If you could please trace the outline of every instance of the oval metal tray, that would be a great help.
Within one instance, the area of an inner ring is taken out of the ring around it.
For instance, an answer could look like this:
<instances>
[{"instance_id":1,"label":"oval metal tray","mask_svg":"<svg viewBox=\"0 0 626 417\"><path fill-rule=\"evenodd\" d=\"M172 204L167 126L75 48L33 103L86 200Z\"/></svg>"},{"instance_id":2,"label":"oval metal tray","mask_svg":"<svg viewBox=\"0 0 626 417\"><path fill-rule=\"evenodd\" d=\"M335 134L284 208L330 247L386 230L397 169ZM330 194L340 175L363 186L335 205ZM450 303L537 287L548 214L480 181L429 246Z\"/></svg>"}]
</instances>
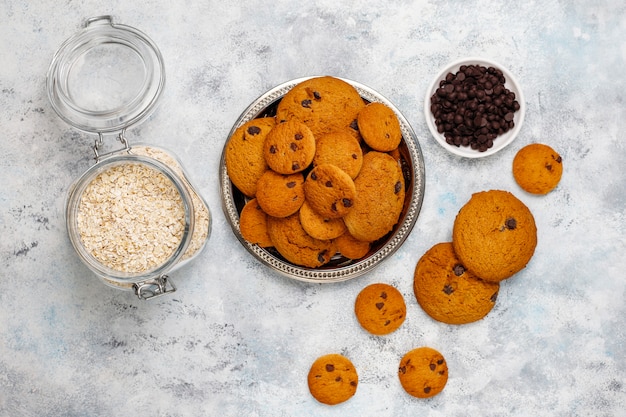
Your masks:
<instances>
[{"instance_id":1,"label":"oval metal tray","mask_svg":"<svg viewBox=\"0 0 626 417\"><path fill-rule=\"evenodd\" d=\"M232 183L228 175L225 163L225 144L220 163L220 180L222 207L228 221L234 233L243 246L256 258L267 266L287 277L302 281L322 283L345 281L362 275L371 270L395 252L406 239L416 223L424 197L425 181L425 171L423 158L418 140L406 119L391 102L369 87L347 79L342 79L353 85L366 102L382 102L394 110L399 120L403 136L399 149L405 182L406 194L405 203L398 222L387 235L372 244L369 253L360 259L354 261L336 254L328 264L318 268L311 268L299 266L286 261L274 248L263 248L248 242L242 237L239 227L239 215L249 198L242 194ZM254 118L274 116L278 104L284 95L300 82L313 77L305 77L286 82L266 92L251 104L239 117L228 135L228 140L237 128Z\"/></svg>"}]
</instances>

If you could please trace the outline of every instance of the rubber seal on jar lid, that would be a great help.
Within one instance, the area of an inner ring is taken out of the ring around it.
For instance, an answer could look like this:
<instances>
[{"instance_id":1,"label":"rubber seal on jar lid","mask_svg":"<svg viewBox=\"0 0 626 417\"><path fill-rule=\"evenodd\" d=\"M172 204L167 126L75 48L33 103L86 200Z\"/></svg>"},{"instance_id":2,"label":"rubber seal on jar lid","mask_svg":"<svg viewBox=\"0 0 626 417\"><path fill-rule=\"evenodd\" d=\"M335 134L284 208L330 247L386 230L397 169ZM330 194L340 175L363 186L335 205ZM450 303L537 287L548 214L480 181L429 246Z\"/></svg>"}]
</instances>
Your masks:
<instances>
[{"instance_id":1,"label":"rubber seal on jar lid","mask_svg":"<svg viewBox=\"0 0 626 417\"><path fill-rule=\"evenodd\" d=\"M142 120L152 112L163 90L165 82L165 70L162 56L155 43L145 34L129 26L114 24L111 16L101 16L88 19L83 29L65 41L54 55L47 74L47 91L49 99L56 113L64 120L76 128L88 132L107 133L120 131Z\"/></svg>"}]
</instances>

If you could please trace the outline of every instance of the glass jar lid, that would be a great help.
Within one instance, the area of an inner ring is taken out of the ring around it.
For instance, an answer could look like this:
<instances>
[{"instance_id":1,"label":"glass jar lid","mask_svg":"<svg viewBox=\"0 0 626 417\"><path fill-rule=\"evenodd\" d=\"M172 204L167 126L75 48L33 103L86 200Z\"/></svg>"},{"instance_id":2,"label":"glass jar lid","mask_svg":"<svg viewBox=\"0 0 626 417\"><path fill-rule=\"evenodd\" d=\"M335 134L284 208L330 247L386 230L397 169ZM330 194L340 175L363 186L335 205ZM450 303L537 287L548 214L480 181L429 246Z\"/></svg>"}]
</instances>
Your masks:
<instances>
[{"instance_id":1,"label":"glass jar lid","mask_svg":"<svg viewBox=\"0 0 626 417\"><path fill-rule=\"evenodd\" d=\"M153 110L163 90L165 79L165 71L162 56L155 43L143 33L131 27L113 23L111 16L100 16L88 19L83 30L66 40L53 57L47 76L47 92L51 103L56 113L69 124L83 131L99 133L118 132L143 119Z\"/></svg>"}]
</instances>

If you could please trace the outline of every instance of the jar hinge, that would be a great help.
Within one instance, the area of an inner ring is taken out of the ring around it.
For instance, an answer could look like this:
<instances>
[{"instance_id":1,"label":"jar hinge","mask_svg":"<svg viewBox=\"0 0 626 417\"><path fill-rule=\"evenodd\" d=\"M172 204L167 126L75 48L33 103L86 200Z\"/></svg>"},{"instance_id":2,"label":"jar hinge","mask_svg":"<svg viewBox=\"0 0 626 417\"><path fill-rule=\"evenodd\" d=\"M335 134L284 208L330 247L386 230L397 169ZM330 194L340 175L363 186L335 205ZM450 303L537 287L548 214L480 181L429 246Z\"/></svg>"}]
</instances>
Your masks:
<instances>
[{"instance_id":1,"label":"jar hinge","mask_svg":"<svg viewBox=\"0 0 626 417\"><path fill-rule=\"evenodd\" d=\"M134 284L133 289L140 300L147 300L171 293L176 291L176 287L169 279L168 275L164 275L157 278L150 280Z\"/></svg>"},{"instance_id":2,"label":"jar hinge","mask_svg":"<svg viewBox=\"0 0 626 417\"><path fill-rule=\"evenodd\" d=\"M123 146L123 148L119 150L109 152L100 154L99 150L103 145L104 140L103 139L103 134L100 132L94 144L93 149L95 156L96 163L102 159L113 154L117 154L123 152L129 152L131 148L124 134L126 129L123 129L121 133L118 135L117 140L121 142Z\"/></svg>"}]
</instances>

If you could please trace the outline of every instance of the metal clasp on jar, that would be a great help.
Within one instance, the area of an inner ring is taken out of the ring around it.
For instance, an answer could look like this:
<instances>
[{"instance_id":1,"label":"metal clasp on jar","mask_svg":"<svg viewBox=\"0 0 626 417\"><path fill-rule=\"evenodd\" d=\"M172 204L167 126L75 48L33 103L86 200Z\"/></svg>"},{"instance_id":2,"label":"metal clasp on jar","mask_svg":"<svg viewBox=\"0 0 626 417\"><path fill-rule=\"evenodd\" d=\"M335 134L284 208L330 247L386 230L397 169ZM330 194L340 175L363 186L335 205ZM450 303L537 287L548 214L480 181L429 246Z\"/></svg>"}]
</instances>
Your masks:
<instances>
[{"instance_id":1,"label":"metal clasp on jar","mask_svg":"<svg viewBox=\"0 0 626 417\"><path fill-rule=\"evenodd\" d=\"M92 148L95 154L95 158L96 163L105 158L109 156L121 153L129 153L131 148L125 136L125 127L117 137L117 140L122 143L123 147L122 149L109 152L105 153L100 153L100 149L102 148L104 141L103 135L100 131L97 138Z\"/></svg>"},{"instance_id":2,"label":"metal clasp on jar","mask_svg":"<svg viewBox=\"0 0 626 417\"><path fill-rule=\"evenodd\" d=\"M139 299L146 300L158 297L170 293L175 292L176 288L167 275L164 275L157 278L133 284L133 288Z\"/></svg>"}]
</instances>

